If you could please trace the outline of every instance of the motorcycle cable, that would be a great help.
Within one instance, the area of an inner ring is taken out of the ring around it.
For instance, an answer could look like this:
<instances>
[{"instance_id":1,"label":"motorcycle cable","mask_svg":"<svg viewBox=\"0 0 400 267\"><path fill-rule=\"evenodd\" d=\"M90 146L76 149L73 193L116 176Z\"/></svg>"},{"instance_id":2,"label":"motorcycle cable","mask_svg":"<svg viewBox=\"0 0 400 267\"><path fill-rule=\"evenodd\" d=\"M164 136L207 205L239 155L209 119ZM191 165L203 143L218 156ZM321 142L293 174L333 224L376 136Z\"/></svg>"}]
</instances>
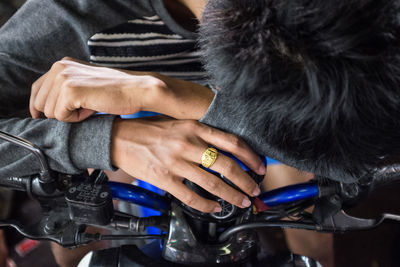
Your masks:
<instances>
[{"instance_id":1,"label":"motorcycle cable","mask_svg":"<svg viewBox=\"0 0 400 267\"><path fill-rule=\"evenodd\" d=\"M80 241L85 242L95 241L106 240L131 240L142 239L140 240L147 239L162 239L166 238L166 235L103 235L98 233L94 234L83 233L83 234Z\"/></svg>"}]
</instances>

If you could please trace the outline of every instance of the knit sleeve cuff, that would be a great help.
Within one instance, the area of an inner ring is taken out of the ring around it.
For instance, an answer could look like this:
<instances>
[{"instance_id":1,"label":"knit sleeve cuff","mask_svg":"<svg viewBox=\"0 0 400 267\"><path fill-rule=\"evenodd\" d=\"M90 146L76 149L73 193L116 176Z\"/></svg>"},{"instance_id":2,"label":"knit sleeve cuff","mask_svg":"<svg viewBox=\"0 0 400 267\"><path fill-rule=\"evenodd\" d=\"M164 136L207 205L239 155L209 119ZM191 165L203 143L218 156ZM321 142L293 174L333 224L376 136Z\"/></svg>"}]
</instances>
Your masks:
<instances>
[{"instance_id":1,"label":"knit sleeve cuff","mask_svg":"<svg viewBox=\"0 0 400 267\"><path fill-rule=\"evenodd\" d=\"M107 115L102 115L100 116L94 116L80 123L75 123L72 128L70 134L69 150L72 161L77 168L82 169L91 168L109 170L115 170L115 167L111 163L111 135L113 123L115 116Z\"/></svg>"}]
</instances>

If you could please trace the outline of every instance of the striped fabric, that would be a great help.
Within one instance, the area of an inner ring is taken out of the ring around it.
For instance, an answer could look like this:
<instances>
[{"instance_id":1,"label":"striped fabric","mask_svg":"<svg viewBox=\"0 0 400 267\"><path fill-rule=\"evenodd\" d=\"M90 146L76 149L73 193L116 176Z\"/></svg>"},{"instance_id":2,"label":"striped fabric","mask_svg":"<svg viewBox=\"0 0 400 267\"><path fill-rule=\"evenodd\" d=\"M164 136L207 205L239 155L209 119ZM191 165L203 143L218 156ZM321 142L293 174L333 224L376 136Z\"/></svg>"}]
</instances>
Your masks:
<instances>
[{"instance_id":1,"label":"striped fabric","mask_svg":"<svg viewBox=\"0 0 400 267\"><path fill-rule=\"evenodd\" d=\"M106 30L96 34L89 39L88 44L90 52L90 59L91 63L107 67L112 67L135 71L141 71L158 72L165 75L202 84L206 83L206 74L203 69L200 60L199 53L196 47L196 40L188 39L181 36L170 30L158 16L144 17L128 21L128 22Z\"/></svg>"}]
</instances>

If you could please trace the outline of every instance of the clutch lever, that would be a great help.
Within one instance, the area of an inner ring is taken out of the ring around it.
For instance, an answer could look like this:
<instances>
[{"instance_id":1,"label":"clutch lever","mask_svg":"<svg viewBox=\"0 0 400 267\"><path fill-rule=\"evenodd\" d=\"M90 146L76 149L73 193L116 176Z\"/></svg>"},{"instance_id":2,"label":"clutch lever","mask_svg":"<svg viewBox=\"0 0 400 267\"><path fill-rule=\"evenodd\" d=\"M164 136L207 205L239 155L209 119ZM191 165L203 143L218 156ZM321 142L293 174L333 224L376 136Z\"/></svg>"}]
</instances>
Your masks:
<instances>
[{"instance_id":1,"label":"clutch lever","mask_svg":"<svg viewBox=\"0 0 400 267\"><path fill-rule=\"evenodd\" d=\"M393 214L387 213L382 214L379 218L371 219L360 218L348 215L342 209L335 214L324 219L317 227L317 231L328 232L342 232L360 230L365 230L374 228L378 226L385 221L389 220L393 221L400 222L400 215Z\"/></svg>"}]
</instances>

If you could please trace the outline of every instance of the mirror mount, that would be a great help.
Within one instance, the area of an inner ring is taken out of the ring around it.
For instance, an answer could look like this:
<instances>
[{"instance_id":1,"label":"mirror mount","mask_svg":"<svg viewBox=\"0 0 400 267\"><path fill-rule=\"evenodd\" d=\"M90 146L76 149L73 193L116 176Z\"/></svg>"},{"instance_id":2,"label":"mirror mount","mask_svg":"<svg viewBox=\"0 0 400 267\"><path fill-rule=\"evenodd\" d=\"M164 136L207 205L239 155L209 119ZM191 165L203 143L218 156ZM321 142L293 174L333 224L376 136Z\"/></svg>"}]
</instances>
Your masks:
<instances>
[{"instance_id":1,"label":"mirror mount","mask_svg":"<svg viewBox=\"0 0 400 267\"><path fill-rule=\"evenodd\" d=\"M50 193L55 190L55 181L52 177L48 165L46 158L40 148L34 144L22 138L0 131L0 139L4 140L17 146L23 148L33 154L38 161L40 165L39 180L43 190L48 193Z\"/></svg>"}]
</instances>

